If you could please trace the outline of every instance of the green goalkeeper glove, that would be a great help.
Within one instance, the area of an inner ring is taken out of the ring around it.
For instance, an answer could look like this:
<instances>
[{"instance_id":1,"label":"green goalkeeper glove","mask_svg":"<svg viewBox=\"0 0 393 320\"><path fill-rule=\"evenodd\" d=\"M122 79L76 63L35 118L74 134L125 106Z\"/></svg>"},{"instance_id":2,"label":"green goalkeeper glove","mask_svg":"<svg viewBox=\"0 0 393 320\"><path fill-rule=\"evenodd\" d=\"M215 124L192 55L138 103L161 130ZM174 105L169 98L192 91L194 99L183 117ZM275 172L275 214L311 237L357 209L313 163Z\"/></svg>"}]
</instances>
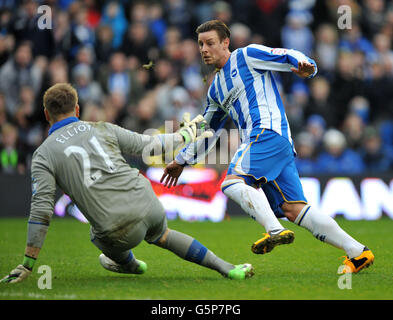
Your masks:
<instances>
[{"instance_id":1,"label":"green goalkeeper glove","mask_svg":"<svg viewBox=\"0 0 393 320\"><path fill-rule=\"evenodd\" d=\"M2 279L0 281L2 283L17 283L22 281L30 275L31 273L36 260L37 259L26 255L24 257L23 264L19 265L6 276Z\"/></svg>"},{"instance_id":2,"label":"green goalkeeper glove","mask_svg":"<svg viewBox=\"0 0 393 320\"><path fill-rule=\"evenodd\" d=\"M200 140L212 137L214 133L206 130L207 124L205 120L201 114L197 115L194 119L190 120L190 113L185 113L183 116L183 121L180 126L182 127L178 131L183 137L186 145L187 144ZM197 127L199 124L199 128Z\"/></svg>"},{"instance_id":3,"label":"green goalkeeper glove","mask_svg":"<svg viewBox=\"0 0 393 320\"><path fill-rule=\"evenodd\" d=\"M0 280L0 282L5 283L17 283L22 281L28 277L31 273L31 270L28 269L22 265L18 265L15 269L11 271L9 275Z\"/></svg>"}]
</instances>

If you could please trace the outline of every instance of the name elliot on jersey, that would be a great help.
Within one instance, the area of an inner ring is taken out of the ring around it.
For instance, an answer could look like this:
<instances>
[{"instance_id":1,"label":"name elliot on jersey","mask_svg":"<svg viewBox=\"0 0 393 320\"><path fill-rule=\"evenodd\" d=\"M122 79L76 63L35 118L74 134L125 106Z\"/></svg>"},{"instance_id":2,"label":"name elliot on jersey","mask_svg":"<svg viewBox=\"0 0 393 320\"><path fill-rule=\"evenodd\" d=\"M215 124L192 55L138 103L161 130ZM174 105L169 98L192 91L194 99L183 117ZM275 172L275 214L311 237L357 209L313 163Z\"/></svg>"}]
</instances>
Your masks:
<instances>
[{"instance_id":1,"label":"name elliot on jersey","mask_svg":"<svg viewBox=\"0 0 393 320\"><path fill-rule=\"evenodd\" d=\"M68 140L74 136L84 132L92 130L91 129L91 125L87 124L78 124L76 127L74 123L73 125L66 127L67 130L58 136L56 137L56 141L63 144Z\"/></svg>"}]
</instances>

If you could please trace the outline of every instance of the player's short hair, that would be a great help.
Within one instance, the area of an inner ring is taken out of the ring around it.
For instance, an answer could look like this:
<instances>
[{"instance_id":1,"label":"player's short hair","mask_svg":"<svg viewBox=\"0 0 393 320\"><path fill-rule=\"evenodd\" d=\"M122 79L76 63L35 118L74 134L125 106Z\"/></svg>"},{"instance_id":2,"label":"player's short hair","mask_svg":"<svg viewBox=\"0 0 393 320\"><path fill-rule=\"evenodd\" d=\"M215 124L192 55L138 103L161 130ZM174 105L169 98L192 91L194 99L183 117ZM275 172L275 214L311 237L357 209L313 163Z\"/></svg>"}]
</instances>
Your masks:
<instances>
[{"instance_id":1,"label":"player's short hair","mask_svg":"<svg viewBox=\"0 0 393 320\"><path fill-rule=\"evenodd\" d=\"M226 24L223 22L219 20L211 20L204 23L197 27L196 32L198 34L214 30L216 31L219 37L220 41L222 41L227 38L230 38L230 31Z\"/></svg>"},{"instance_id":2,"label":"player's short hair","mask_svg":"<svg viewBox=\"0 0 393 320\"><path fill-rule=\"evenodd\" d=\"M78 102L78 98L77 91L68 83L59 83L50 87L45 93L43 98L43 102L44 106L51 116L56 117L60 115L65 114L72 112L75 108Z\"/></svg>"}]
</instances>

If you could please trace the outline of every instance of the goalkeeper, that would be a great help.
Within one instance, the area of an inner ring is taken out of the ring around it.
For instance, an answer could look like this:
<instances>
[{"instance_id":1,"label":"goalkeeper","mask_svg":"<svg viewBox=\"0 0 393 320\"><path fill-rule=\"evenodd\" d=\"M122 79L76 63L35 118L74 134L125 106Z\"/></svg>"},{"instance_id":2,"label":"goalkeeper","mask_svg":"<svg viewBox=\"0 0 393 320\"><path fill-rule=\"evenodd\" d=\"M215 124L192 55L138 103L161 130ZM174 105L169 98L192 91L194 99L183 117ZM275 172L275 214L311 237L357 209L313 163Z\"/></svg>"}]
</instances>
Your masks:
<instances>
[{"instance_id":1,"label":"goalkeeper","mask_svg":"<svg viewBox=\"0 0 393 320\"><path fill-rule=\"evenodd\" d=\"M46 91L43 101L45 116L51 126L48 137L33 155L31 174L32 178L32 191L31 208L28 224L27 241L23 263L19 265L0 281L14 283L24 280L31 272L44 242L54 208L56 184L72 199L91 224L91 242L103 252L99 257L100 264L107 270L120 273L143 274L147 269L146 263L136 259L131 250L143 240L169 250L184 259L214 270L231 279L243 279L253 275L253 267L249 264L233 265L221 259L192 237L177 231L168 229L164 208L154 193L150 183L137 169L130 167L121 154L137 154L150 153L157 150L170 151L184 143L188 143L209 137L211 132L206 131L198 136L196 125L204 119L201 115L191 120L186 115L184 125L177 133L157 135L153 137L132 132L106 122L89 122L79 121L79 110L77 93L70 84L61 83L53 86Z\"/></svg>"}]
</instances>

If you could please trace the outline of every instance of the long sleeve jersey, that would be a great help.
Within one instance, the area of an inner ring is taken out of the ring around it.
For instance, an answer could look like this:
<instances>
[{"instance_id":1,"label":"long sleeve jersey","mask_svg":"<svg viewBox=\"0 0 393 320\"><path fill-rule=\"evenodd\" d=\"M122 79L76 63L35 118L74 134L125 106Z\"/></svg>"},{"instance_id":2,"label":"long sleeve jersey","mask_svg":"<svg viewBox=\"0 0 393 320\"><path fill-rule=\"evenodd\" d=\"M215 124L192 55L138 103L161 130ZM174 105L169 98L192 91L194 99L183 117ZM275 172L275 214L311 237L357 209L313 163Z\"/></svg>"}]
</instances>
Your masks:
<instances>
[{"instance_id":1,"label":"long sleeve jersey","mask_svg":"<svg viewBox=\"0 0 393 320\"><path fill-rule=\"evenodd\" d=\"M246 143L263 128L272 130L284 137L293 145L290 128L280 94L273 76L272 71L290 72L292 67L298 68L298 62L306 61L314 65L315 71L310 77L314 77L317 72L317 67L315 61L296 50L290 49L272 48L261 45L252 44L246 47L237 49L231 53L230 57L226 63L216 74L208 90L207 99L207 105L204 112L204 117L211 129L215 130L215 136L205 141L199 141L184 148L176 157L176 162L183 164L194 164L203 159L219 139L220 133L229 117L239 130L241 143Z\"/></svg>"},{"instance_id":2,"label":"long sleeve jersey","mask_svg":"<svg viewBox=\"0 0 393 320\"><path fill-rule=\"evenodd\" d=\"M155 196L150 183L136 168L131 168L124 158L122 154L150 154L153 149L170 150L180 145L183 141L182 135L176 133L163 135L151 136L139 134L105 122L87 122L71 117L54 124L47 139L43 143L34 153L32 161L32 194L27 245L37 247L41 247L45 237L39 231L41 226L49 225L54 206L56 184L72 199L90 223L96 235L104 235L125 225L139 222L145 215L149 209L151 198Z\"/></svg>"}]
</instances>

